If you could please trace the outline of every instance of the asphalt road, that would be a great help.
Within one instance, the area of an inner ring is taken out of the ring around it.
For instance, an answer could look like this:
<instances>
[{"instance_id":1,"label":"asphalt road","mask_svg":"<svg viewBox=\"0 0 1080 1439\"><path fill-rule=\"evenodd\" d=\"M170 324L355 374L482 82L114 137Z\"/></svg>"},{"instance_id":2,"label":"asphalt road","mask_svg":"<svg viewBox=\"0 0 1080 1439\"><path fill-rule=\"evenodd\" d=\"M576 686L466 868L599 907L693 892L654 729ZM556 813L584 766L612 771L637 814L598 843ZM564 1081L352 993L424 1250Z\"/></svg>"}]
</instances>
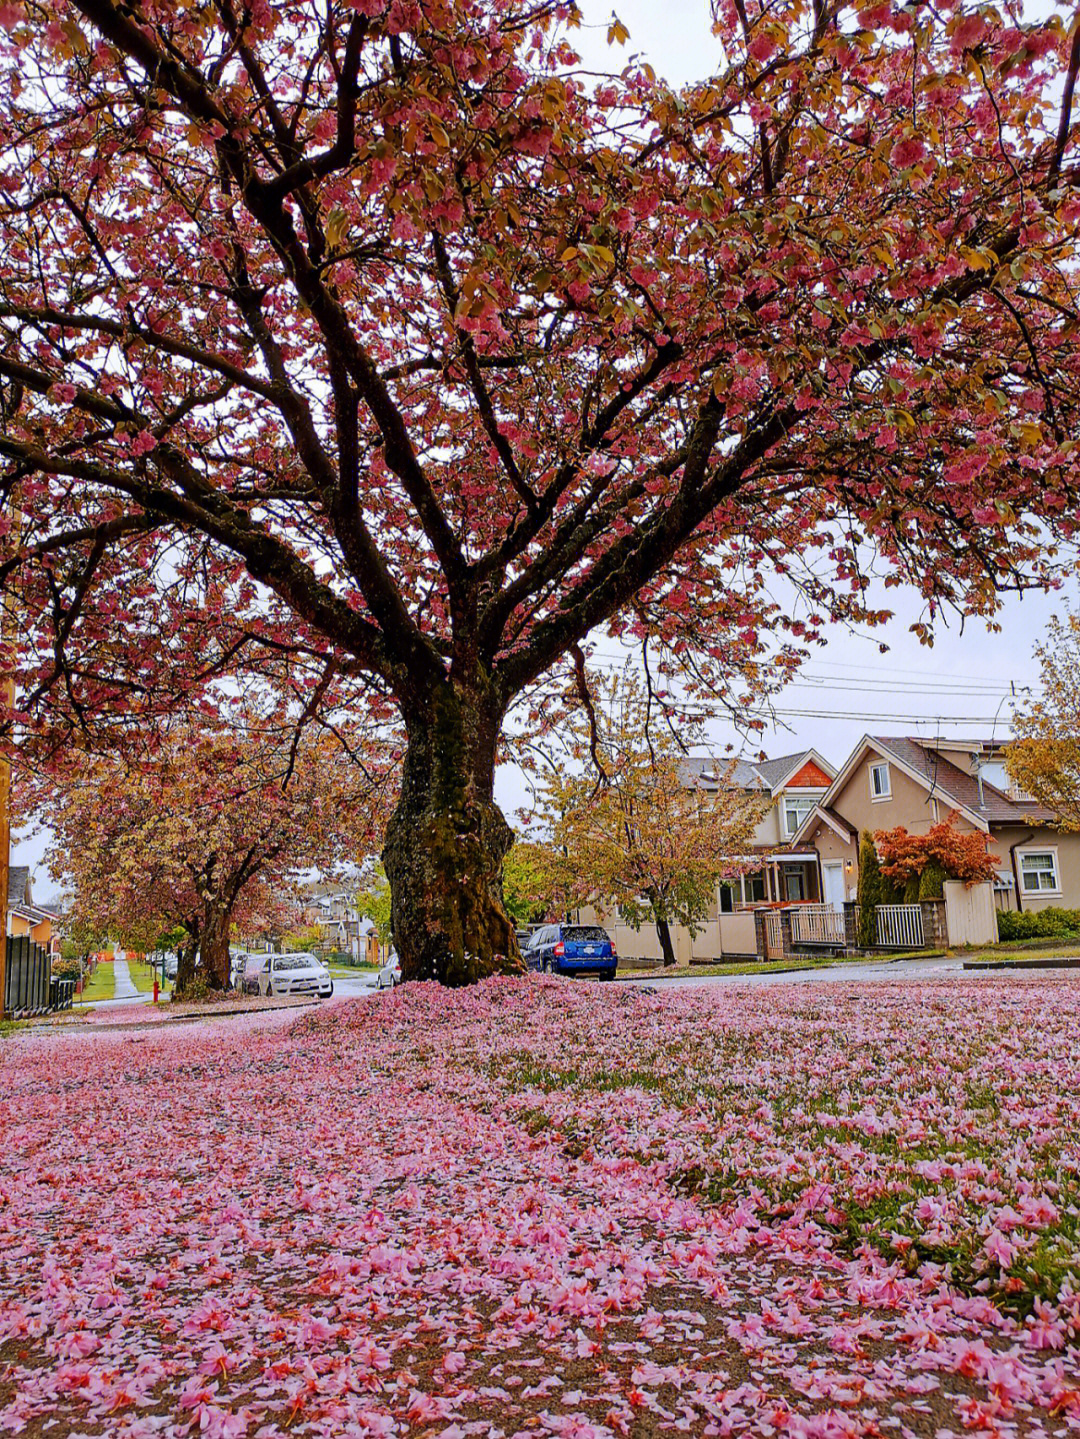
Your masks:
<instances>
[{"instance_id":1,"label":"asphalt road","mask_svg":"<svg viewBox=\"0 0 1080 1439\"><path fill-rule=\"evenodd\" d=\"M1020 972L1012 968L965 970L960 958L938 958L884 963L851 963L822 968L782 973L766 971L749 975L701 976L655 980L647 976L627 982L642 985L651 985L657 990L669 988L699 988L712 985L745 985L857 983L900 983L914 981L949 979L974 980L1015 976ZM1047 978L1060 979L1073 972L1060 969L1026 970L1028 980Z\"/></svg>"}]
</instances>

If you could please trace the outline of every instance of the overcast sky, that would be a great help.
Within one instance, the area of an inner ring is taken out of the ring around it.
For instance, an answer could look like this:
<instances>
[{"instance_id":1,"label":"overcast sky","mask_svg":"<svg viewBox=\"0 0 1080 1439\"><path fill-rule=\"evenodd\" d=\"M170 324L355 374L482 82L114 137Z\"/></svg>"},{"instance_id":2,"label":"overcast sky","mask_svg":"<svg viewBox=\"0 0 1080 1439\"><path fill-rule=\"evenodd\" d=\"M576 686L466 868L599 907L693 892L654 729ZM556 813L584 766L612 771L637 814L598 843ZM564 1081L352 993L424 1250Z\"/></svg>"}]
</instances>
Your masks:
<instances>
[{"instance_id":1,"label":"overcast sky","mask_svg":"<svg viewBox=\"0 0 1080 1439\"><path fill-rule=\"evenodd\" d=\"M897 616L886 628L856 635L834 627L828 642L777 702L777 723L745 749L756 754L759 748L774 756L813 746L838 768L864 733L936 735L952 733L1007 736L1013 687L1020 692L1039 683L1033 652L1051 617L1077 601L1076 575L1067 575L1060 593L1005 597L999 617L1001 633L988 633L982 621L940 623L933 649L926 649L908 630L923 615L919 598L894 589L876 599ZM586 63L600 70L619 68L634 52L646 55L657 74L676 84L707 75L718 59L718 48L711 36L708 7L700 0L618 0L615 11L631 33L623 49L605 44L612 9L597 0L583 0L587 24L576 39ZM46 842L41 836L15 844L12 862L33 864L39 898L53 889L41 862ZM496 793L509 818L526 797L519 775L508 769L500 774ZM743 743L730 727L718 721L710 726L710 737L719 748ZM601 646L606 655L616 654L609 641ZM883 656L878 647L883 641L890 649Z\"/></svg>"}]
</instances>

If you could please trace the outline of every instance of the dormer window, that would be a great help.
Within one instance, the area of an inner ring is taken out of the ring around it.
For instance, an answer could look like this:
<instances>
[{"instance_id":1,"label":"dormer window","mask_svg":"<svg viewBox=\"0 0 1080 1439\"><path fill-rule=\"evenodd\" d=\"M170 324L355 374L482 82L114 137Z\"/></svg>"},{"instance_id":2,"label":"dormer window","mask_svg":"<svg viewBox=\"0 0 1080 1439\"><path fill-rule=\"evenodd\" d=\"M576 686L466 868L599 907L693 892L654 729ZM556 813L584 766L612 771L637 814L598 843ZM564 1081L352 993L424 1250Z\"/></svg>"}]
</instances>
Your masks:
<instances>
[{"instance_id":1,"label":"dormer window","mask_svg":"<svg viewBox=\"0 0 1080 1439\"><path fill-rule=\"evenodd\" d=\"M891 798L891 789L890 768L887 762L880 762L869 765L870 792L872 800L878 801Z\"/></svg>"}]
</instances>

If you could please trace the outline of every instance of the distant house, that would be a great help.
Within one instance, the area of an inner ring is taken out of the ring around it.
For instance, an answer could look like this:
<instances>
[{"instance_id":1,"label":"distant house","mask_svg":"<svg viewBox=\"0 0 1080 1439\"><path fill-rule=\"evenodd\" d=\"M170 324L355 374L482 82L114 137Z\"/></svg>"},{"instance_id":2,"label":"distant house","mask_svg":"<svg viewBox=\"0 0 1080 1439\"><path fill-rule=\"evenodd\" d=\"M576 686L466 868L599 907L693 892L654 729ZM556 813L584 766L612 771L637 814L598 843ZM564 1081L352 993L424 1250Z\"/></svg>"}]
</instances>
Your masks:
<instances>
[{"instance_id":1,"label":"distant house","mask_svg":"<svg viewBox=\"0 0 1080 1439\"><path fill-rule=\"evenodd\" d=\"M766 792L771 801L767 814L757 827L751 853L743 858L760 860L758 867L740 876L731 886L722 886L719 898L722 913L752 905L820 901L818 854L812 845L796 842L800 829L830 788L837 769L812 748L777 758L755 762L737 760L733 766L708 758L688 758L682 765L687 784L711 792L724 785L750 792Z\"/></svg>"},{"instance_id":2,"label":"distant house","mask_svg":"<svg viewBox=\"0 0 1080 1439\"><path fill-rule=\"evenodd\" d=\"M1080 835L1059 830L1054 814L1011 785L1004 763L1006 745L988 740L933 740L865 735L797 831L796 845L816 849L820 862L823 900L837 906L857 895L859 832L905 827L910 833L924 833L934 824L952 817L960 831L981 831L1000 860L994 885L998 908L1033 910L1053 905L1080 908Z\"/></svg>"},{"instance_id":3,"label":"distant house","mask_svg":"<svg viewBox=\"0 0 1080 1439\"><path fill-rule=\"evenodd\" d=\"M12 936L28 936L35 942L50 950L56 948L59 942L55 930L59 916L52 908L34 903L31 888L30 870L28 866L9 866L8 885L6 933Z\"/></svg>"},{"instance_id":4,"label":"distant house","mask_svg":"<svg viewBox=\"0 0 1080 1439\"><path fill-rule=\"evenodd\" d=\"M712 794L725 787L768 796L768 809L756 830L749 854L736 857L748 868L737 879L719 884L716 899L696 936L683 926L671 926L672 938L678 960L752 957L756 952L754 910L782 904L820 901L818 851L797 838L801 827L829 790L837 769L814 749L808 749L774 759L731 762L690 756L681 765L685 785ZM608 905L580 909L578 919L599 920L607 925L623 957L658 959L661 955L654 926L646 923L636 930Z\"/></svg>"}]
</instances>

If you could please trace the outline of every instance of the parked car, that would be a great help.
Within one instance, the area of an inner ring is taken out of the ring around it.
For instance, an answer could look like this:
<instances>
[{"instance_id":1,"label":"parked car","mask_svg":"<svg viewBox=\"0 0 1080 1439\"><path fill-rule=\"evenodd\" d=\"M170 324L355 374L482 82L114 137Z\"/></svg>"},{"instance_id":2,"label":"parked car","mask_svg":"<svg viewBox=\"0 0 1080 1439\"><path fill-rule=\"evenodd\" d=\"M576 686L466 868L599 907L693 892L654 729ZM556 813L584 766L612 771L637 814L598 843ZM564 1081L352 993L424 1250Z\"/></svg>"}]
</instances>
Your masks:
<instances>
[{"instance_id":1,"label":"parked car","mask_svg":"<svg viewBox=\"0 0 1080 1439\"><path fill-rule=\"evenodd\" d=\"M244 952L230 953L230 988L242 988L242 983L249 955Z\"/></svg>"},{"instance_id":2,"label":"parked car","mask_svg":"<svg viewBox=\"0 0 1080 1439\"><path fill-rule=\"evenodd\" d=\"M604 928L598 925L553 924L540 927L534 935L524 957L529 968L542 972L568 975L597 974L604 980L612 980L616 974L618 959L616 947Z\"/></svg>"},{"instance_id":3,"label":"parked car","mask_svg":"<svg viewBox=\"0 0 1080 1439\"><path fill-rule=\"evenodd\" d=\"M333 993L333 982L328 968L311 953L289 953L264 956L264 964L259 976L259 992L265 996L274 996L312 994L328 999Z\"/></svg>"},{"instance_id":4,"label":"parked car","mask_svg":"<svg viewBox=\"0 0 1080 1439\"><path fill-rule=\"evenodd\" d=\"M166 952L164 955L162 965L164 977L170 980L175 980L178 970L178 955L174 952Z\"/></svg>"},{"instance_id":5,"label":"parked car","mask_svg":"<svg viewBox=\"0 0 1080 1439\"><path fill-rule=\"evenodd\" d=\"M264 953L250 953L245 956L243 968L237 985L244 994L256 994L260 992L260 982L263 972L272 956Z\"/></svg>"},{"instance_id":6,"label":"parked car","mask_svg":"<svg viewBox=\"0 0 1080 1439\"><path fill-rule=\"evenodd\" d=\"M400 960L396 952L392 950L385 964L377 973L376 988L380 990L384 988L393 988L402 982L402 976Z\"/></svg>"}]
</instances>

